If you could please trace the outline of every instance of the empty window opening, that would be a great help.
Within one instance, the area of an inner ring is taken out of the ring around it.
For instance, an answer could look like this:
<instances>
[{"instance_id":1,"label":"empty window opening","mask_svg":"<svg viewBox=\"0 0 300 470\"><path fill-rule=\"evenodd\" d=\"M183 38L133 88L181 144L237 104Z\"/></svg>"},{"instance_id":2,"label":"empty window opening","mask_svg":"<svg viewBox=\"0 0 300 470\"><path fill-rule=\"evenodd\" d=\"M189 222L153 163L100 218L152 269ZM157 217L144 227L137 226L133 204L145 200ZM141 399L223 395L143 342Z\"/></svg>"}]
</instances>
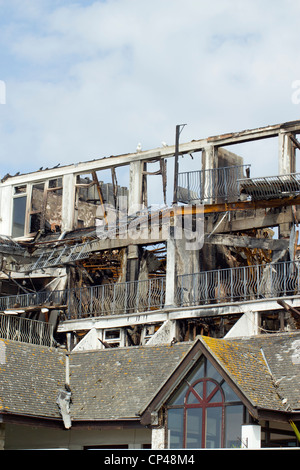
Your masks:
<instances>
[{"instance_id":1,"label":"empty window opening","mask_svg":"<svg viewBox=\"0 0 300 470\"><path fill-rule=\"evenodd\" d=\"M12 233L12 237L16 238L24 236L25 232L26 213L27 199L27 194L26 196L27 189L27 185L19 186L14 188L13 210Z\"/></svg>"},{"instance_id":2,"label":"empty window opening","mask_svg":"<svg viewBox=\"0 0 300 470\"><path fill-rule=\"evenodd\" d=\"M36 233L40 230L55 232L60 231L62 214L62 199L63 193L62 178L55 178L45 182L37 183L32 185L31 196L31 203L29 211L29 225L28 230L31 235Z\"/></svg>"},{"instance_id":3,"label":"empty window opening","mask_svg":"<svg viewBox=\"0 0 300 470\"><path fill-rule=\"evenodd\" d=\"M115 210L119 209L120 203L124 206L124 202L121 197L127 201L128 193L128 188L118 184L117 173L114 168L105 170L95 171L90 174L85 174L77 175L76 182L75 215L75 222L76 228L86 228L95 226L104 222L106 225L112 217L113 223L116 218Z\"/></svg>"}]
</instances>

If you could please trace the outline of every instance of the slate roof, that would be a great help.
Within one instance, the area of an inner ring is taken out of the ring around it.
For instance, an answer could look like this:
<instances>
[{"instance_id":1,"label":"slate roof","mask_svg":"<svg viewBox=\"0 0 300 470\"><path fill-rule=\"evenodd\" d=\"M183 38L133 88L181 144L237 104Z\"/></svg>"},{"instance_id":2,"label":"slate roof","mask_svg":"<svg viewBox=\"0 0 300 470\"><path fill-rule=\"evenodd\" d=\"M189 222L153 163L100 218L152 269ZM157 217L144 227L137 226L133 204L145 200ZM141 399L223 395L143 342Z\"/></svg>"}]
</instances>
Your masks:
<instances>
[{"instance_id":1,"label":"slate roof","mask_svg":"<svg viewBox=\"0 0 300 470\"><path fill-rule=\"evenodd\" d=\"M274 382L278 394L282 399L287 401L284 407L294 411L300 410L300 332L292 332L279 334L263 335L252 338L244 338L239 342L241 346L261 348L263 352Z\"/></svg>"},{"instance_id":2,"label":"slate roof","mask_svg":"<svg viewBox=\"0 0 300 470\"><path fill-rule=\"evenodd\" d=\"M70 387L72 392L71 417L72 421L89 421L138 420L140 411L144 410L164 385L166 390L173 372L183 364L183 360L189 353L192 357L198 348L207 354L222 367L226 374L236 385L246 399L253 407L278 411L300 410L300 332L296 332L235 339L217 339L206 337L198 337L194 343L185 342L172 345L144 346L73 352L70 355ZM0 340L0 413L8 413L54 419L62 419L56 402L59 391L64 388L66 367L66 352L58 349L4 340Z\"/></svg>"},{"instance_id":3,"label":"slate roof","mask_svg":"<svg viewBox=\"0 0 300 470\"><path fill-rule=\"evenodd\" d=\"M191 347L191 343L185 342L172 345L131 347L125 348L117 348L86 352L78 352L70 355L70 385L73 397L72 401L71 416L79 420L89 420L136 419L139 412L159 390L162 385L169 377Z\"/></svg>"},{"instance_id":4,"label":"slate roof","mask_svg":"<svg viewBox=\"0 0 300 470\"><path fill-rule=\"evenodd\" d=\"M61 418L56 401L59 389L64 388L65 380L65 354L57 349L14 341L0 339L0 413L9 413L18 415L35 416L50 418Z\"/></svg>"},{"instance_id":5,"label":"slate roof","mask_svg":"<svg viewBox=\"0 0 300 470\"><path fill-rule=\"evenodd\" d=\"M214 357L237 385L254 407L282 411L295 411L300 410L300 332L293 332L258 336L224 340L202 337L202 341Z\"/></svg>"},{"instance_id":6,"label":"slate roof","mask_svg":"<svg viewBox=\"0 0 300 470\"><path fill-rule=\"evenodd\" d=\"M218 340L204 337L202 340L210 352L222 367L232 381L236 384L243 395L254 407L274 410L285 411L285 407L282 402L270 374L262 352L256 346L250 345L247 346L238 341L231 341Z\"/></svg>"}]
</instances>

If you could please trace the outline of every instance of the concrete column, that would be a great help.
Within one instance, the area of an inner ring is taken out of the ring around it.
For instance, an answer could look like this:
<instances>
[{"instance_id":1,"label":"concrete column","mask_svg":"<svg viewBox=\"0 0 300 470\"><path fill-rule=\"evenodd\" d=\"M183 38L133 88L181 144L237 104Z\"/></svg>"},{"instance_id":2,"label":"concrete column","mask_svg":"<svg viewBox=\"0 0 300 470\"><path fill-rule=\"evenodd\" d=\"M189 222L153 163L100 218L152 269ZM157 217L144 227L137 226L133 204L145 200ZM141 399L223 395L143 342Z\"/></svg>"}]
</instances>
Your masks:
<instances>
[{"instance_id":1,"label":"concrete column","mask_svg":"<svg viewBox=\"0 0 300 470\"><path fill-rule=\"evenodd\" d=\"M62 209L62 232L65 231L72 230L74 226L74 216L75 208L74 210L75 187L75 183L74 174L68 175L63 175L63 186Z\"/></svg>"},{"instance_id":2,"label":"concrete column","mask_svg":"<svg viewBox=\"0 0 300 470\"><path fill-rule=\"evenodd\" d=\"M160 450L165 448L165 431L164 427L159 427L161 428L152 428L151 441L151 448L154 449Z\"/></svg>"},{"instance_id":3,"label":"concrete column","mask_svg":"<svg viewBox=\"0 0 300 470\"><path fill-rule=\"evenodd\" d=\"M5 448L5 424L1 423L0 424L0 450L4 450Z\"/></svg>"},{"instance_id":4,"label":"concrete column","mask_svg":"<svg viewBox=\"0 0 300 470\"><path fill-rule=\"evenodd\" d=\"M202 169L205 170L210 170L218 168L218 150L212 145L207 145L202 152ZM213 180L213 172L205 171L204 176L204 184L203 186L204 194L206 197L209 195L213 196L214 181ZM212 203L214 198L212 196L204 201L207 203Z\"/></svg>"},{"instance_id":5,"label":"concrete column","mask_svg":"<svg viewBox=\"0 0 300 470\"><path fill-rule=\"evenodd\" d=\"M174 227L170 226L170 234L169 238L167 242L167 255L166 278L166 283L165 304L166 307L175 305L176 293L176 241L174 238Z\"/></svg>"},{"instance_id":6,"label":"concrete column","mask_svg":"<svg viewBox=\"0 0 300 470\"><path fill-rule=\"evenodd\" d=\"M278 135L278 149L279 153L278 157L279 171L279 175L294 173L296 168L295 155L295 148L290 138L290 133L282 131Z\"/></svg>"},{"instance_id":7,"label":"concrete column","mask_svg":"<svg viewBox=\"0 0 300 470\"><path fill-rule=\"evenodd\" d=\"M218 167L218 151L213 145L209 144L203 148L202 155L202 169L204 170L216 168Z\"/></svg>"},{"instance_id":8,"label":"concrete column","mask_svg":"<svg viewBox=\"0 0 300 470\"><path fill-rule=\"evenodd\" d=\"M283 175L293 173L296 171L296 157L295 148L290 138L290 134L280 130L278 137L278 146L279 156L278 154L279 175ZM292 223L284 223L279 225L279 238L287 238L290 236L290 232L293 225ZM287 206L286 212L290 213L292 219L292 208Z\"/></svg>"},{"instance_id":9,"label":"concrete column","mask_svg":"<svg viewBox=\"0 0 300 470\"><path fill-rule=\"evenodd\" d=\"M130 163L130 173L129 184L128 207L128 215L133 215L136 211L141 209L142 200L142 196L143 166L143 161L135 161Z\"/></svg>"},{"instance_id":10,"label":"concrete column","mask_svg":"<svg viewBox=\"0 0 300 470\"><path fill-rule=\"evenodd\" d=\"M138 280L139 266L139 259L138 246L136 245L129 245L128 247L127 262L127 275L126 280L129 281L134 281Z\"/></svg>"},{"instance_id":11,"label":"concrete column","mask_svg":"<svg viewBox=\"0 0 300 470\"><path fill-rule=\"evenodd\" d=\"M247 336L259 335L259 328L260 314L257 312L248 311L241 316L239 320L235 323L225 336L227 338L231 338L244 336L249 337Z\"/></svg>"},{"instance_id":12,"label":"concrete column","mask_svg":"<svg viewBox=\"0 0 300 470\"><path fill-rule=\"evenodd\" d=\"M12 228L13 206L13 188L10 186L0 188L0 234L4 235L11 236L12 232Z\"/></svg>"},{"instance_id":13,"label":"concrete column","mask_svg":"<svg viewBox=\"0 0 300 470\"><path fill-rule=\"evenodd\" d=\"M256 424L248 424L246 425L242 425L242 433L241 438L242 444L242 448L253 449L257 449L261 448L261 426Z\"/></svg>"}]
</instances>

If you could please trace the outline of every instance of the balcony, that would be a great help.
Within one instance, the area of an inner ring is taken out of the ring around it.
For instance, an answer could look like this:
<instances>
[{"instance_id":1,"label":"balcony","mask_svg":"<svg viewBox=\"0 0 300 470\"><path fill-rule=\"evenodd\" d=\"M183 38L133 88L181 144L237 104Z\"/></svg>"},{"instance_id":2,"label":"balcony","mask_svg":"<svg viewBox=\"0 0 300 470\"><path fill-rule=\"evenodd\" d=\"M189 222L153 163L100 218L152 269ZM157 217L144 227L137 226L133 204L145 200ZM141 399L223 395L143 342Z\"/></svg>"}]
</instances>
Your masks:
<instances>
[{"instance_id":1,"label":"balcony","mask_svg":"<svg viewBox=\"0 0 300 470\"><path fill-rule=\"evenodd\" d=\"M300 294L300 280L299 275L300 261L287 261L274 263L221 269L177 276L177 280L175 288L175 305L180 307L237 302L292 296ZM113 283L67 290L48 292L43 291L34 293L0 297L0 311L10 311L17 308L19 310L40 306L63 309L67 320L84 318L147 312L154 310L162 310L165 306L167 283L165 276L146 280L118 283Z\"/></svg>"},{"instance_id":2,"label":"balcony","mask_svg":"<svg viewBox=\"0 0 300 470\"><path fill-rule=\"evenodd\" d=\"M214 169L192 171L188 172L182 172L178 174L178 183L177 196L179 202L191 204L213 201L225 202L238 200L241 194L239 180L244 180L245 173L248 173L250 169L250 165L238 165L236 166L222 167Z\"/></svg>"},{"instance_id":3,"label":"balcony","mask_svg":"<svg viewBox=\"0 0 300 470\"><path fill-rule=\"evenodd\" d=\"M12 309L25 310L37 306L46 306L51 305L51 308L65 309L67 319L73 319L82 318L90 316L100 316L124 314L154 310L163 308L165 301L165 289L166 279L162 277L152 279L119 283L112 283L66 290L58 290L49 292L43 291L27 294L23 294L12 296L0 297L0 311L8 311Z\"/></svg>"},{"instance_id":4,"label":"balcony","mask_svg":"<svg viewBox=\"0 0 300 470\"><path fill-rule=\"evenodd\" d=\"M53 325L40 321L33 320L21 317L3 314L0 314L0 338L6 339L38 345L48 346L52 347L55 343L53 336Z\"/></svg>"},{"instance_id":5,"label":"balcony","mask_svg":"<svg viewBox=\"0 0 300 470\"><path fill-rule=\"evenodd\" d=\"M241 301L245 301L296 295L300 293L300 286L299 271L300 265L298 260L293 262L282 262L216 270L178 276L177 280L176 301L178 306L192 306L206 304L214 304Z\"/></svg>"}]
</instances>

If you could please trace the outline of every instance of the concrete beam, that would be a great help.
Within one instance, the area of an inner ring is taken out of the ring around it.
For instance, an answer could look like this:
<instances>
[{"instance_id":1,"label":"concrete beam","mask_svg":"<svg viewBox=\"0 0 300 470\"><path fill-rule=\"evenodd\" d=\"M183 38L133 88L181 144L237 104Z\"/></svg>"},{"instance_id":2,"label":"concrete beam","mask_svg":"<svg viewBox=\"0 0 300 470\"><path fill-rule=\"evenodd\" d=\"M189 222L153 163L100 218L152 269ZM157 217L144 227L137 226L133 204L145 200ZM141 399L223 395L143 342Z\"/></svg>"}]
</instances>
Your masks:
<instances>
[{"instance_id":1,"label":"concrete beam","mask_svg":"<svg viewBox=\"0 0 300 470\"><path fill-rule=\"evenodd\" d=\"M137 153L131 153L122 155L106 157L89 161L46 170L39 171L13 177L9 177L5 182L1 183L1 186L6 186L42 180L49 178L55 178L61 175L87 173L93 171L131 164L131 162L153 160L161 157L164 158L173 157L175 153L175 145L165 147L157 148ZM232 133L223 134L185 143L179 144L179 154L181 155L193 152L201 151L209 146L219 147L274 137L278 136L280 132L289 132L295 134L300 133L300 121L294 121L285 123Z\"/></svg>"},{"instance_id":2,"label":"concrete beam","mask_svg":"<svg viewBox=\"0 0 300 470\"><path fill-rule=\"evenodd\" d=\"M162 310L151 311L139 313L88 318L69 320L60 323L58 327L58 333L89 330L93 328L99 329L118 328L122 328L134 325L161 323L169 320L173 321L191 318L214 317L232 315L240 315L244 313L263 312L281 310L277 302L278 298L272 299L262 299L249 301L214 304L186 307L180 307L166 308ZM292 296L290 297L284 297L291 307L300 308L300 296Z\"/></svg>"},{"instance_id":3,"label":"concrete beam","mask_svg":"<svg viewBox=\"0 0 300 470\"><path fill-rule=\"evenodd\" d=\"M294 222L292 215L289 211L268 210L262 209L254 211L237 211L234 217L230 217L224 220L216 230L215 233L237 232L250 230L254 228L261 228L274 227L284 223ZM297 209L297 217L300 217L300 211Z\"/></svg>"}]
</instances>

